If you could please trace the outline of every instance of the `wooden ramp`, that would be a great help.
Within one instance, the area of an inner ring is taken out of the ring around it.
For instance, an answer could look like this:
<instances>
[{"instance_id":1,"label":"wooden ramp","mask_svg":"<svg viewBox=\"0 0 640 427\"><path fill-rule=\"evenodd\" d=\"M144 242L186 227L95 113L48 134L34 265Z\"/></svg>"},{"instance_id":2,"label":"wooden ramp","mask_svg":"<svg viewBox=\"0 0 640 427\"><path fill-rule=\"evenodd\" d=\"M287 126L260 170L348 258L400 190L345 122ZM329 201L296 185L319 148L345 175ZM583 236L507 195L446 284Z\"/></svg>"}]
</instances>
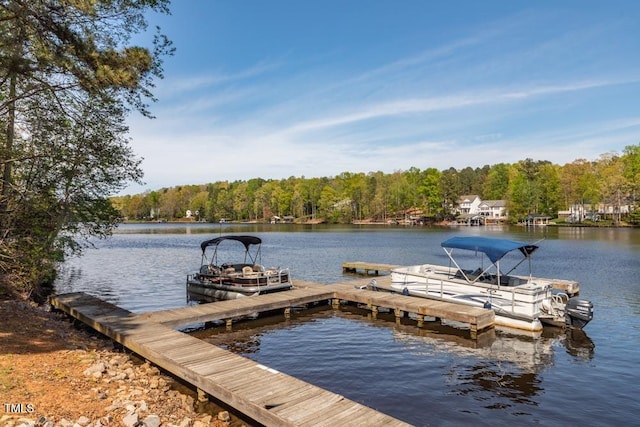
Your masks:
<instances>
[{"instance_id":1,"label":"wooden ramp","mask_svg":"<svg viewBox=\"0 0 640 427\"><path fill-rule=\"evenodd\" d=\"M348 399L338 394L328 391L202 341L157 322L159 314L137 315L99 299L83 293L73 293L52 297L50 301L53 307L64 311L111 338L158 366L187 381L199 389L265 425L292 426L403 426L408 424ZM248 300L263 305L264 297L289 294L292 290L275 294L230 301L236 303ZM211 314L198 313L191 306L182 310L189 310L188 320L210 318ZM172 323L170 311L162 311L168 323ZM235 309L237 314L246 310L247 306ZM221 304L217 302L198 307L209 307ZM271 301L271 305L284 303Z\"/></svg>"}]
</instances>

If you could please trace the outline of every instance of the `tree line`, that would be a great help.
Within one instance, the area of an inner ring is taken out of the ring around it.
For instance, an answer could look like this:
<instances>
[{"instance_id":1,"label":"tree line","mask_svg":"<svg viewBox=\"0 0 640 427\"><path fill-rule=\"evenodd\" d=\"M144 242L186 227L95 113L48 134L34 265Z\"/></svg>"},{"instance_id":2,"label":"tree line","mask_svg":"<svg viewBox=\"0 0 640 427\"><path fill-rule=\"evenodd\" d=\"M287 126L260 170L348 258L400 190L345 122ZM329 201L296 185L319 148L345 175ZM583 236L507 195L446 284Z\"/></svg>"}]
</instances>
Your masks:
<instances>
[{"instance_id":1,"label":"tree line","mask_svg":"<svg viewBox=\"0 0 640 427\"><path fill-rule=\"evenodd\" d=\"M0 293L31 293L38 285L52 282L56 265L66 254L79 252L92 237L108 236L120 217L108 198L130 182L141 182L140 161L130 149L125 118L131 112L138 112L150 118L149 103L155 100L151 91L155 80L162 77L162 58L172 53L171 42L158 30L149 36L149 47L132 45L130 41L135 34L147 34L149 12L168 13L169 0L95 1L61 0L0 0L0 154Z\"/></svg>"},{"instance_id":2,"label":"tree line","mask_svg":"<svg viewBox=\"0 0 640 427\"><path fill-rule=\"evenodd\" d=\"M357 173L344 172L337 176L316 178L294 177L278 180L252 179L170 187L135 195L113 197L112 201L125 219L132 220L173 220L185 218L187 211L192 212L191 220L215 222L224 219L239 221L267 221L274 217L292 216L298 220L321 220L333 223L347 223L360 220L385 221L402 218L411 212L436 221L450 218L461 195L478 195L483 200L506 200L510 221L517 222L532 213L556 217L558 212L576 205L584 206L605 205L611 207L613 221L640 222L638 199L640 195L640 144L627 146L621 154L611 153L604 154L594 161L579 159L561 166L547 161L523 160L513 164L502 163L476 168L438 170L434 168L421 169L412 167L405 171ZM633 212L627 215L625 207L630 207Z\"/></svg>"}]
</instances>

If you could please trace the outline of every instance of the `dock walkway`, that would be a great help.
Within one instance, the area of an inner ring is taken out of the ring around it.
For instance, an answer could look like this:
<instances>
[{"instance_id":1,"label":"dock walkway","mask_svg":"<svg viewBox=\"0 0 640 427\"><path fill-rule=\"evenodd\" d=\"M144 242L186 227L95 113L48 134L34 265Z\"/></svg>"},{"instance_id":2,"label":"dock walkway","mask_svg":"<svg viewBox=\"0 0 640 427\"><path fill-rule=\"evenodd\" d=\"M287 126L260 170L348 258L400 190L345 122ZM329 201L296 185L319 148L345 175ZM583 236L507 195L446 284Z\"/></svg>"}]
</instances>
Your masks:
<instances>
[{"instance_id":1,"label":"dock walkway","mask_svg":"<svg viewBox=\"0 0 640 427\"><path fill-rule=\"evenodd\" d=\"M293 426L333 426L337 425L354 426L370 425L389 426L404 426L408 424L346 398L220 348L184 333L175 330L83 293L74 293L56 296L51 299L52 305L68 313L118 342L152 363L192 384L200 391L212 396L264 425Z\"/></svg>"},{"instance_id":2,"label":"dock walkway","mask_svg":"<svg viewBox=\"0 0 640 427\"><path fill-rule=\"evenodd\" d=\"M80 292L50 297L51 306L67 313L121 344L156 365L193 385L202 393L206 393L262 424L268 425L299 426L367 425L404 426L403 422L334 393L315 386L203 341L172 328L223 319L229 327L235 319L258 312L282 310L287 317L293 307L323 301L330 302L335 308L343 300L365 305L375 314L379 306L392 309L398 318L412 312L417 316L419 326L424 315L471 324L472 338L478 330L493 327L494 311L444 302L363 289L369 279L329 285L300 281L295 282L296 288L289 291L141 314L135 314L100 299Z\"/></svg>"},{"instance_id":3,"label":"dock walkway","mask_svg":"<svg viewBox=\"0 0 640 427\"><path fill-rule=\"evenodd\" d=\"M235 318L262 312L283 309L286 317L290 308L324 300L331 300L332 304L339 304L340 300L363 304L375 313L382 307L392 309L399 318L409 313L417 315L419 324L424 316L450 320L468 324L472 335L494 325L495 314L493 310L441 301L363 289L360 288L367 284L369 280L358 280L345 283L326 285L296 280L296 290L260 295L256 297L224 301L219 301L214 304L205 304L169 310L158 311L139 315L141 319L173 327L178 327L191 324L225 320L229 326ZM376 278L378 288L390 290L390 281L388 277Z\"/></svg>"}]
</instances>

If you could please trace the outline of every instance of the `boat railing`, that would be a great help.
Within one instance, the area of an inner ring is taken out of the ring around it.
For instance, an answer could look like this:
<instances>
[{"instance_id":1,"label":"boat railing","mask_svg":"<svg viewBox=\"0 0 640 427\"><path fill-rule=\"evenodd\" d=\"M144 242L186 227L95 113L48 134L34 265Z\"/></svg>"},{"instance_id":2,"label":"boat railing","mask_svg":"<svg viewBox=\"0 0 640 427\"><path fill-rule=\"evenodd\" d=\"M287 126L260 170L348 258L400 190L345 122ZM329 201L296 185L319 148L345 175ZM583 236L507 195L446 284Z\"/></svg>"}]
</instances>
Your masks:
<instances>
[{"instance_id":1,"label":"boat railing","mask_svg":"<svg viewBox=\"0 0 640 427\"><path fill-rule=\"evenodd\" d=\"M551 299L549 310L551 315L555 317L564 316L564 309L569 298L567 294L561 292L552 294Z\"/></svg>"}]
</instances>

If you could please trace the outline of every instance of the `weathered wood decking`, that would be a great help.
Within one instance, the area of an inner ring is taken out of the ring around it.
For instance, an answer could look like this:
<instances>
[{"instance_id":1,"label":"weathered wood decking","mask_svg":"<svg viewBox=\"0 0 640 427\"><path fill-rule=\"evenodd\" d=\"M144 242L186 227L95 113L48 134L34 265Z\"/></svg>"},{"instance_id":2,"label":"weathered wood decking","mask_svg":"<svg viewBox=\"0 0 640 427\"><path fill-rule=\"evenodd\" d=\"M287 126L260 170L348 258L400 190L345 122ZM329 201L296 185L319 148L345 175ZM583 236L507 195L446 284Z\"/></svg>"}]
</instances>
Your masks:
<instances>
[{"instance_id":1,"label":"weathered wood decking","mask_svg":"<svg viewBox=\"0 0 640 427\"><path fill-rule=\"evenodd\" d=\"M419 326L424 315L471 324L472 337L478 331L493 326L494 311L450 303L368 290L359 288L369 280L361 280L342 284L324 285L296 280L294 290L233 300L140 314L135 314L82 292L55 296L50 299L52 306L66 312L160 367L190 383L195 387L265 425L299 426L368 425L401 426L403 422L334 393L320 388L225 350L173 329L178 326L225 319L229 326L235 318L258 312L281 310L287 315L292 307L327 300L336 306L343 300L364 304L376 314L378 307L392 308L398 318L409 312L417 314Z\"/></svg>"},{"instance_id":2,"label":"weathered wood decking","mask_svg":"<svg viewBox=\"0 0 640 427\"><path fill-rule=\"evenodd\" d=\"M51 297L51 304L75 317L158 366L190 383L199 389L265 425L292 426L374 425L387 426L403 426L407 424L344 397L265 366L148 319L83 293L75 293ZM257 300L262 297L252 297Z\"/></svg>"},{"instance_id":3,"label":"weathered wood decking","mask_svg":"<svg viewBox=\"0 0 640 427\"><path fill-rule=\"evenodd\" d=\"M376 314L379 307L392 309L398 317L402 317L407 313L412 313L418 316L420 323L420 316L429 316L469 324L472 334L493 326L495 316L494 311L476 307L440 301L362 289L358 288L369 280L362 280L339 284L324 285L311 282L296 281L296 290L262 295L258 298L242 298L237 300L219 301L214 304L207 304L141 314L140 318L174 327L220 320L232 322L234 318L250 315L254 313L282 309L286 311L290 308L324 300L334 300L335 304L342 300L364 304ZM388 290L390 283L388 277L379 277L377 283L379 288Z\"/></svg>"},{"instance_id":4,"label":"weathered wood decking","mask_svg":"<svg viewBox=\"0 0 640 427\"><path fill-rule=\"evenodd\" d=\"M382 273L389 273L392 269L402 267L399 265L373 263L358 261L351 261L347 262L343 262L342 266L343 272L348 273L363 274L368 276L372 273L377 276ZM571 297L579 294L579 283L575 281L560 279L553 279L545 278L541 280L550 281L554 289L564 292ZM542 278L534 277L530 278L534 280L539 280Z\"/></svg>"},{"instance_id":5,"label":"weathered wood decking","mask_svg":"<svg viewBox=\"0 0 640 427\"><path fill-rule=\"evenodd\" d=\"M261 295L259 299L253 298L242 298L234 300L218 301L214 304L202 304L170 310L165 310L141 314L140 317L146 320L161 323L167 326L176 327L219 320L230 320L255 313L281 309L286 310L297 306L334 298L334 291L331 287L303 281L296 280L294 291L279 292Z\"/></svg>"},{"instance_id":6,"label":"weathered wood decking","mask_svg":"<svg viewBox=\"0 0 640 427\"><path fill-rule=\"evenodd\" d=\"M401 266L397 265L376 263L372 263L357 261L350 262L343 262L342 266L343 272L348 273L358 273L362 272L362 274L369 275L372 271L374 275L378 275L382 272L390 272L391 270Z\"/></svg>"}]
</instances>

